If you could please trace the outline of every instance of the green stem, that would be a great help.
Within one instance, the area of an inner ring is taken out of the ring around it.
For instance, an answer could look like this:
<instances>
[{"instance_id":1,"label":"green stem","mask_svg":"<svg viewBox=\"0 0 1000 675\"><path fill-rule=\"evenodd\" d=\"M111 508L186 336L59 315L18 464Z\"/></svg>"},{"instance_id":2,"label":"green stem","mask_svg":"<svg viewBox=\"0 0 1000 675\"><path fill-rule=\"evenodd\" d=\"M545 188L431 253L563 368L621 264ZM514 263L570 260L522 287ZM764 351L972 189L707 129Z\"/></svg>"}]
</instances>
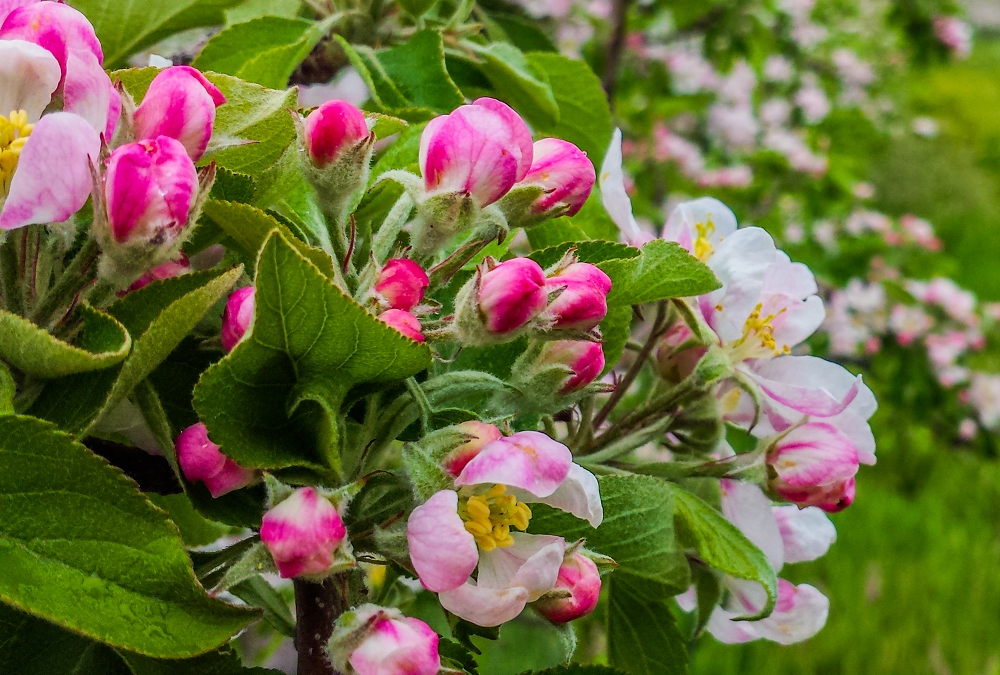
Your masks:
<instances>
[{"instance_id":1,"label":"green stem","mask_svg":"<svg viewBox=\"0 0 1000 675\"><path fill-rule=\"evenodd\" d=\"M417 382L414 377L406 378L405 384L418 406L420 411L422 430L425 435L431 430L431 419L433 412L431 405L425 393Z\"/></svg>"},{"instance_id":2,"label":"green stem","mask_svg":"<svg viewBox=\"0 0 1000 675\"><path fill-rule=\"evenodd\" d=\"M7 310L15 314L22 314L23 310L19 284L20 275L19 271L18 256L15 248L13 232L6 232L0 244L0 281Z\"/></svg>"},{"instance_id":3,"label":"green stem","mask_svg":"<svg viewBox=\"0 0 1000 675\"><path fill-rule=\"evenodd\" d=\"M66 310L80 291L95 279L97 274L97 259L101 250L95 239L88 238L81 249L62 273L53 287L49 290L30 316L31 321L42 327L48 328L52 322Z\"/></svg>"}]
</instances>

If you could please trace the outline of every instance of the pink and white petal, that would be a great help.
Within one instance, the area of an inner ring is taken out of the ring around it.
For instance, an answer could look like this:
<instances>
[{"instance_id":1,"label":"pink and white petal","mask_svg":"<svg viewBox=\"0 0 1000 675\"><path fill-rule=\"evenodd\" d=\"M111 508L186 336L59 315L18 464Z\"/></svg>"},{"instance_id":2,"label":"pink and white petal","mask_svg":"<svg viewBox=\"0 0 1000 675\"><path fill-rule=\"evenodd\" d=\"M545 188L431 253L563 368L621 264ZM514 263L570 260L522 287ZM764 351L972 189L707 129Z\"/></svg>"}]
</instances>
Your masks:
<instances>
[{"instance_id":1,"label":"pink and white petal","mask_svg":"<svg viewBox=\"0 0 1000 675\"><path fill-rule=\"evenodd\" d=\"M740 339L747 318L760 300L767 268L773 260L776 250L770 234L759 228L751 227L738 230L723 241L709 261L709 266L723 285L720 289L699 298L703 316L724 343Z\"/></svg>"},{"instance_id":2,"label":"pink and white petal","mask_svg":"<svg viewBox=\"0 0 1000 675\"><path fill-rule=\"evenodd\" d=\"M626 243L638 247L654 238L650 234L643 232L634 217L631 203L624 184L622 144L622 134L620 129L615 129L610 145L605 155L599 176L600 191L604 207L621 232Z\"/></svg>"},{"instance_id":3,"label":"pink and white petal","mask_svg":"<svg viewBox=\"0 0 1000 675\"><path fill-rule=\"evenodd\" d=\"M89 52L71 52L67 58L67 69L64 87L64 110L84 118L100 133L106 133L109 125L109 113L113 111L112 100L113 87L107 74L96 58Z\"/></svg>"},{"instance_id":4,"label":"pink and white petal","mask_svg":"<svg viewBox=\"0 0 1000 675\"><path fill-rule=\"evenodd\" d=\"M523 611L528 601L528 590L522 587L512 587L497 589L476 586L470 581L455 589L438 594L438 598L442 608L472 623L485 627L498 626L515 618Z\"/></svg>"},{"instance_id":5,"label":"pink and white petal","mask_svg":"<svg viewBox=\"0 0 1000 675\"><path fill-rule=\"evenodd\" d=\"M763 292L765 295L780 294L795 298L802 299L818 293L818 288L814 275L806 264L792 262L785 252L777 250L774 263L768 268Z\"/></svg>"},{"instance_id":6,"label":"pink and white petal","mask_svg":"<svg viewBox=\"0 0 1000 675\"><path fill-rule=\"evenodd\" d=\"M55 113L45 116L37 123L28 141L22 150L17 168L13 177L7 199L0 212L0 229L9 230L32 224L41 224L64 221L84 205L91 192L92 184L90 165L99 156L100 140L98 133L84 119L69 113Z\"/></svg>"},{"instance_id":7,"label":"pink and white petal","mask_svg":"<svg viewBox=\"0 0 1000 675\"><path fill-rule=\"evenodd\" d=\"M682 611L689 613L693 611L697 608L697 589L693 584L688 590L681 594L675 596L675 600Z\"/></svg>"},{"instance_id":8,"label":"pink and white petal","mask_svg":"<svg viewBox=\"0 0 1000 675\"><path fill-rule=\"evenodd\" d=\"M456 486L487 484L500 484L524 490L536 498L543 498L552 495L567 477L572 463L572 454L567 447L543 433L532 431L522 431L487 444L478 455L469 462L455 481Z\"/></svg>"},{"instance_id":9,"label":"pink and white petal","mask_svg":"<svg viewBox=\"0 0 1000 675\"><path fill-rule=\"evenodd\" d=\"M717 640L725 644L741 644L755 640L760 638L755 629L756 622L734 621L735 618L746 614L739 612L732 612L717 606L712 613L706 625L706 630Z\"/></svg>"},{"instance_id":10,"label":"pink and white petal","mask_svg":"<svg viewBox=\"0 0 1000 675\"><path fill-rule=\"evenodd\" d=\"M786 310L775 319L773 336L778 345L786 345L792 347L801 343L817 331L826 318L826 313L822 299L816 295L810 295L804 302L796 299L790 299L783 303ZM764 314L772 313L765 309Z\"/></svg>"},{"instance_id":11,"label":"pink and white petal","mask_svg":"<svg viewBox=\"0 0 1000 675\"><path fill-rule=\"evenodd\" d=\"M876 447L873 433L866 419L850 407L844 412L824 420L838 428L852 443L857 451L859 462L866 465L876 465L875 451Z\"/></svg>"},{"instance_id":12,"label":"pink and white petal","mask_svg":"<svg viewBox=\"0 0 1000 675\"><path fill-rule=\"evenodd\" d=\"M44 48L24 40L1 40L0 45L0 114L5 116L14 111L24 110L27 114L29 122L37 121L48 104L60 81L61 73L58 61Z\"/></svg>"},{"instance_id":13,"label":"pink and white petal","mask_svg":"<svg viewBox=\"0 0 1000 675\"><path fill-rule=\"evenodd\" d=\"M836 540L836 529L826 513L817 507L809 507L802 509L792 505L771 507L777 522L784 548L784 556L787 563L794 563L811 561L822 557Z\"/></svg>"},{"instance_id":14,"label":"pink and white petal","mask_svg":"<svg viewBox=\"0 0 1000 675\"><path fill-rule=\"evenodd\" d=\"M39 0L0 0L0 27L8 15L17 8L33 4Z\"/></svg>"},{"instance_id":15,"label":"pink and white petal","mask_svg":"<svg viewBox=\"0 0 1000 675\"><path fill-rule=\"evenodd\" d=\"M778 586L779 594L778 602L774 612L767 618L755 623L755 630L764 638L785 645L796 643L811 638L825 626L829 611L829 600L816 588L807 584L794 585L783 579L779 579Z\"/></svg>"},{"instance_id":16,"label":"pink and white petal","mask_svg":"<svg viewBox=\"0 0 1000 675\"><path fill-rule=\"evenodd\" d=\"M769 455L768 461L776 471L782 482L794 487L814 487L844 481L855 475L858 469L858 457L857 452L850 440L835 427L827 422L810 422L792 430L777 443L776 450Z\"/></svg>"},{"instance_id":17,"label":"pink and white petal","mask_svg":"<svg viewBox=\"0 0 1000 675\"><path fill-rule=\"evenodd\" d=\"M784 547L778 524L773 514L771 502L757 485L727 479L722 479L720 485L722 514L733 524L755 545L765 554L775 571L779 571L784 563Z\"/></svg>"},{"instance_id":18,"label":"pink and white petal","mask_svg":"<svg viewBox=\"0 0 1000 675\"><path fill-rule=\"evenodd\" d=\"M852 374L841 365L813 356L783 356L779 358L754 363L752 367L757 381L776 402L797 411L819 417L830 417L849 408L866 420L877 410L877 403L870 389L862 383L860 376Z\"/></svg>"},{"instance_id":19,"label":"pink and white petal","mask_svg":"<svg viewBox=\"0 0 1000 675\"><path fill-rule=\"evenodd\" d=\"M600 494L598 481L592 473L577 464L572 463L566 478L556 491L547 497L539 498L528 495L517 495L521 501L532 501L554 507L587 521L592 527L597 528L603 521L604 514Z\"/></svg>"},{"instance_id":20,"label":"pink and white petal","mask_svg":"<svg viewBox=\"0 0 1000 675\"><path fill-rule=\"evenodd\" d=\"M120 120L122 109L122 101L121 96L115 86L109 81L110 90L109 91L109 102L106 125L104 132L104 138L110 143L117 129Z\"/></svg>"},{"instance_id":21,"label":"pink and white petal","mask_svg":"<svg viewBox=\"0 0 1000 675\"><path fill-rule=\"evenodd\" d=\"M670 215L664 227L662 238L669 241L675 241L687 250L692 251L694 242L698 237L696 224L701 223L705 225L707 237L713 247L717 247L726 238L737 230L737 219L732 210L720 201L711 197L705 197L679 204Z\"/></svg>"},{"instance_id":22,"label":"pink and white petal","mask_svg":"<svg viewBox=\"0 0 1000 675\"><path fill-rule=\"evenodd\" d=\"M478 585L485 588L523 587L528 591L529 601L533 601L554 588L558 577L559 569L563 562L565 550L565 542L563 538L547 535L537 535L515 532L510 534L514 541L514 545L495 549L481 556L479 564Z\"/></svg>"},{"instance_id":23,"label":"pink and white petal","mask_svg":"<svg viewBox=\"0 0 1000 675\"><path fill-rule=\"evenodd\" d=\"M407 523L407 537L411 561L424 587L435 592L449 591L459 587L466 581L475 569L479 559L478 549L474 538L465 528L464 523L458 513L458 494L451 490L442 490L431 496L428 501L414 509Z\"/></svg>"}]
</instances>

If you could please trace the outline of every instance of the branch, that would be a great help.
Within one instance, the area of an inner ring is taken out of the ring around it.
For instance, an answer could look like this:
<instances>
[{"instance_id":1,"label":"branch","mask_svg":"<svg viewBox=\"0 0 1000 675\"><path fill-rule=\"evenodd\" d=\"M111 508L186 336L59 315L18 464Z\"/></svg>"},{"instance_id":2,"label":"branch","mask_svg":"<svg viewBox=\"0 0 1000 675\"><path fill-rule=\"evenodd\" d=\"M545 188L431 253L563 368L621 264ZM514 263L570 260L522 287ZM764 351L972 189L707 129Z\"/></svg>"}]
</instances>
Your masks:
<instances>
[{"instance_id":1,"label":"branch","mask_svg":"<svg viewBox=\"0 0 1000 675\"><path fill-rule=\"evenodd\" d=\"M627 24L627 13L629 0L612 0L612 11L611 15L612 33L607 48L607 54L602 82L603 88L609 101L612 101L621 58L625 43L625 35Z\"/></svg>"},{"instance_id":2,"label":"branch","mask_svg":"<svg viewBox=\"0 0 1000 675\"><path fill-rule=\"evenodd\" d=\"M295 645L298 652L298 675L340 675L332 666L327 650L327 643L333 631L334 622L347 609L345 596L340 587L344 577L339 575L328 578L321 583L312 582L301 579L294 579L296 622Z\"/></svg>"}]
</instances>

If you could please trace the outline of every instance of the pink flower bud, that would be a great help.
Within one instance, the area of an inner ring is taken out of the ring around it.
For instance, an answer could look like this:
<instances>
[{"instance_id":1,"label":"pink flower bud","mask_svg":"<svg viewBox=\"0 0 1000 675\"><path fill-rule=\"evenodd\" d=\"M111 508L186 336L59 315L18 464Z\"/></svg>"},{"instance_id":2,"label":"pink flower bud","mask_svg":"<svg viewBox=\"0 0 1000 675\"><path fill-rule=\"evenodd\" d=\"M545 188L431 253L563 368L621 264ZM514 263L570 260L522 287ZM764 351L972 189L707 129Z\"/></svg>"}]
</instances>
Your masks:
<instances>
[{"instance_id":1,"label":"pink flower bud","mask_svg":"<svg viewBox=\"0 0 1000 675\"><path fill-rule=\"evenodd\" d=\"M767 461L777 476L771 483L776 492L785 498L801 506L819 506L825 510L842 510L854 500L854 477L859 467L858 451L849 437L831 424L824 422L810 422L792 430L777 442L767 456Z\"/></svg>"},{"instance_id":2,"label":"pink flower bud","mask_svg":"<svg viewBox=\"0 0 1000 675\"><path fill-rule=\"evenodd\" d=\"M596 180L595 168L584 152L571 143L557 138L547 138L533 143L533 159L530 169L520 184L537 186L545 190L544 194L536 200L532 207L532 212L543 213L561 207L566 209L562 215L572 216L579 212L589 196Z\"/></svg>"},{"instance_id":3,"label":"pink flower bud","mask_svg":"<svg viewBox=\"0 0 1000 675\"><path fill-rule=\"evenodd\" d=\"M340 100L332 100L325 103L308 115L305 121L305 144L311 160L317 167L322 168L332 163L348 148L352 147L371 136L363 112L348 102Z\"/></svg>"},{"instance_id":4,"label":"pink flower bud","mask_svg":"<svg viewBox=\"0 0 1000 675\"><path fill-rule=\"evenodd\" d=\"M175 261L169 261L151 269L144 273L128 288L128 292L136 291L154 282L176 277L191 271L191 266L187 256L182 253L179 259Z\"/></svg>"},{"instance_id":5,"label":"pink flower bud","mask_svg":"<svg viewBox=\"0 0 1000 675\"><path fill-rule=\"evenodd\" d=\"M203 155L211 137L216 114L216 108L227 101L222 93L197 70L188 66L174 66L163 70L154 78L142 102L135 111L134 122L137 140L167 136L181 142L195 162Z\"/></svg>"},{"instance_id":6,"label":"pink flower bud","mask_svg":"<svg viewBox=\"0 0 1000 675\"><path fill-rule=\"evenodd\" d=\"M601 578L597 567L591 559L579 553L575 553L564 561L560 568L554 590L566 590L571 593L571 597L548 600L542 599L534 607L544 616L554 623L565 623L586 615L593 611L598 603L601 587Z\"/></svg>"},{"instance_id":7,"label":"pink flower bud","mask_svg":"<svg viewBox=\"0 0 1000 675\"><path fill-rule=\"evenodd\" d=\"M502 437L500 430L494 425L472 420L455 425L455 430L471 437L470 439L452 450L446 457L442 463L444 468L450 475L457 477L471 460L475 458L486 445Z\"/></svg>"},{"instance_id":8,"label":"pink flower bud","mask_svg":"<svg viewBox=\"0 0 1000 675\"><path fill-rule=\"evenodd\" d=\"M531 165L533 151L530 133L522 119L508 105L493 99L483 98L470 105L461 106L451 113L431 120L425 128L421 137L419 160L427 191L434 194L449 193L465 193L471 195L481 208L494 203L510 190L515 183L526 175Z\"/></svg>"},{"instance_id":9,"label":"pink flower bud","mask_svg":"<svg viewBox=\"0 0 1000 675\"><path fill-rule=\"evenodd\" d=\"M565 340L546 343L539 357L539 362L543 364L561 364L569 367L572 371L570 378L564 383L560 393L564 394L579 390L594 381L603 371L606 364L601 344L587 341L579 341Z\"/></svg>"},{"instance_id":10,"label":"pink flower bud","mask_svg":"<svg viewBox=\"0 0 1000 675\"><path fill-rule=\"evenodd\" d=\"M414 618L401 616L392 619L385 611L386 616L375 621L368 635L350 655L349 662L356 675L436 675L441 666L438 650L439 635L424 622Z\"/></svg>"},{"instance_id":11,"label":"pink flower bud","mask_svg":"<svg viewBox=\"0 0 1000 675\"><path fill-rule=\"evenodd\" d=\"M612 287L611 279L596 266L586 263L573 263L557 276L549 278L545 284L549 293L563 287L557 298L546 308L545 317L553 321L553 327L559 329L587 331L597 326L603 319L607 312L606 298Z\"/></svg>"},{"instance_id":12,"label":"pink flower bud","mask_svg":"<svg viewBox=\"0 0 1000 675\"><path fill-rule=\"evenodd\" d=\"M244 487L253 481L255 475L253 470L242 467L221 453L219 447L209 439L207 429L203 423L197 423L181 432L175 441L177 458L185 478L191 482L203 482L214 499L234 490Z\"/></svg>"},{"instance_id":13,"label":"pink flower bud","mask_svg":"<svg viewBox=\"0 0 1000 675\"><path fill-rule=\"evenodd\" d=\"M379 315L378 319L407 337L417 342L424 342L425 338L421 331L421 327L418 319L412 314L406 311L398 309L391 309Z\"/></svg>"},{"instance_id":14,"label":"pink flower bud","mask_svg":"<svg viewBox=\"0 0 1000 675\"><path fill-rule=\"evenodd\" d=\"M707 347L694 346L678 350L680 346L693 337L693 333L684 322L679 322L673 326L661 340L655 352L657 371L663 379L674 384L678 384L689 376L707 351Z\"/></svg>"},{"instance_id":15,"label":"pink flower bud","mask_svg":"<svg viewBox=\"0 0 1000 675\"><path fill-rule=\"evenodd\" d=\"M545 307L547 300L544 271L537 263L528 258L516 258L503 262L481 275L477 299L479 308L485 320L486 328L489 332L502 334L515 331L540 314Z\"/></svg>"},{"instance_id":16,"label":"pink flower bud","mask_svg":"<svg viewBox=\"0 0 1000 675\"><path fill-rule=\"evenodd\" d=\"M388 302L391 308L409 312L422 301L425 289L429 286L429 279L424 270L414 261L407 259L392 259L387 262L374 286L375 290Z\"/></svg>"},{"instance_id":17,"label":"pink flower bud","mask_svg":"<svg viewBox=\"0 0 1000 675\"><path fill-rule=\"evenodd\" d=\"M334 550L345 540L346 530L336 508L312 487L304 487L296 490L287 498L264 515L260 531L261 540L274 559L281 577L290 578L302 575L321 575L332 567Z\"/></svg>"},{"instance_id":18,"label":"pink flower bud","mask_svg":"<svg viewBox=\"0 0 1000 675\"><path fill-rule=\"evenodd\" d=\"M255 286L246 286L236 290L228 298L222 319L222 326L220 336L220 340L224 349L228 352L232 351L250 328L254 314Z\"/></svg>"},{"instance_id":19,"label":"pink flower bud","mask_svg":"<svg viewBox=\"0 0 1000 675\"><path fill-rule=\"evenodd\" d=\"M198 186L198 179L194 164L181 143L173 138L162 136L125 145L113 152L108 160L104 189L112 237L119 243L143 242L153 244L171 243L186 225Z\"/></svg>"}]
</instances>

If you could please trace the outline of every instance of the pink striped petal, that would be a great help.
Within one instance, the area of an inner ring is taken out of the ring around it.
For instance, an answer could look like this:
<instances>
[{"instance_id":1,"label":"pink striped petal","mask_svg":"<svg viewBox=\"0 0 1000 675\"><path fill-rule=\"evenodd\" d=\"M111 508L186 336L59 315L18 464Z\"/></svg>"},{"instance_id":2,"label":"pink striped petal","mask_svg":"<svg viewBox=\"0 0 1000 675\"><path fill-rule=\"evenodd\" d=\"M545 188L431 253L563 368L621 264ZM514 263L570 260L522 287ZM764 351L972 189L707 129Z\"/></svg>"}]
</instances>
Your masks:
<instances>
[{"instance_id":1,"label":"pink striped petal","mask_svg":"<svg viewBox=\"0 0 1000 675\"><path fill-rule=\"evenodd\" d=\"M487 484L500 484L524 490L537 498L549 497L560 487L568 475L572 461L572 454L566 446L552 439L543 433L534 431L523 431L490 443L473 459L469 462L455 481L456 486Z\"/></svg>"}]
</instances>

